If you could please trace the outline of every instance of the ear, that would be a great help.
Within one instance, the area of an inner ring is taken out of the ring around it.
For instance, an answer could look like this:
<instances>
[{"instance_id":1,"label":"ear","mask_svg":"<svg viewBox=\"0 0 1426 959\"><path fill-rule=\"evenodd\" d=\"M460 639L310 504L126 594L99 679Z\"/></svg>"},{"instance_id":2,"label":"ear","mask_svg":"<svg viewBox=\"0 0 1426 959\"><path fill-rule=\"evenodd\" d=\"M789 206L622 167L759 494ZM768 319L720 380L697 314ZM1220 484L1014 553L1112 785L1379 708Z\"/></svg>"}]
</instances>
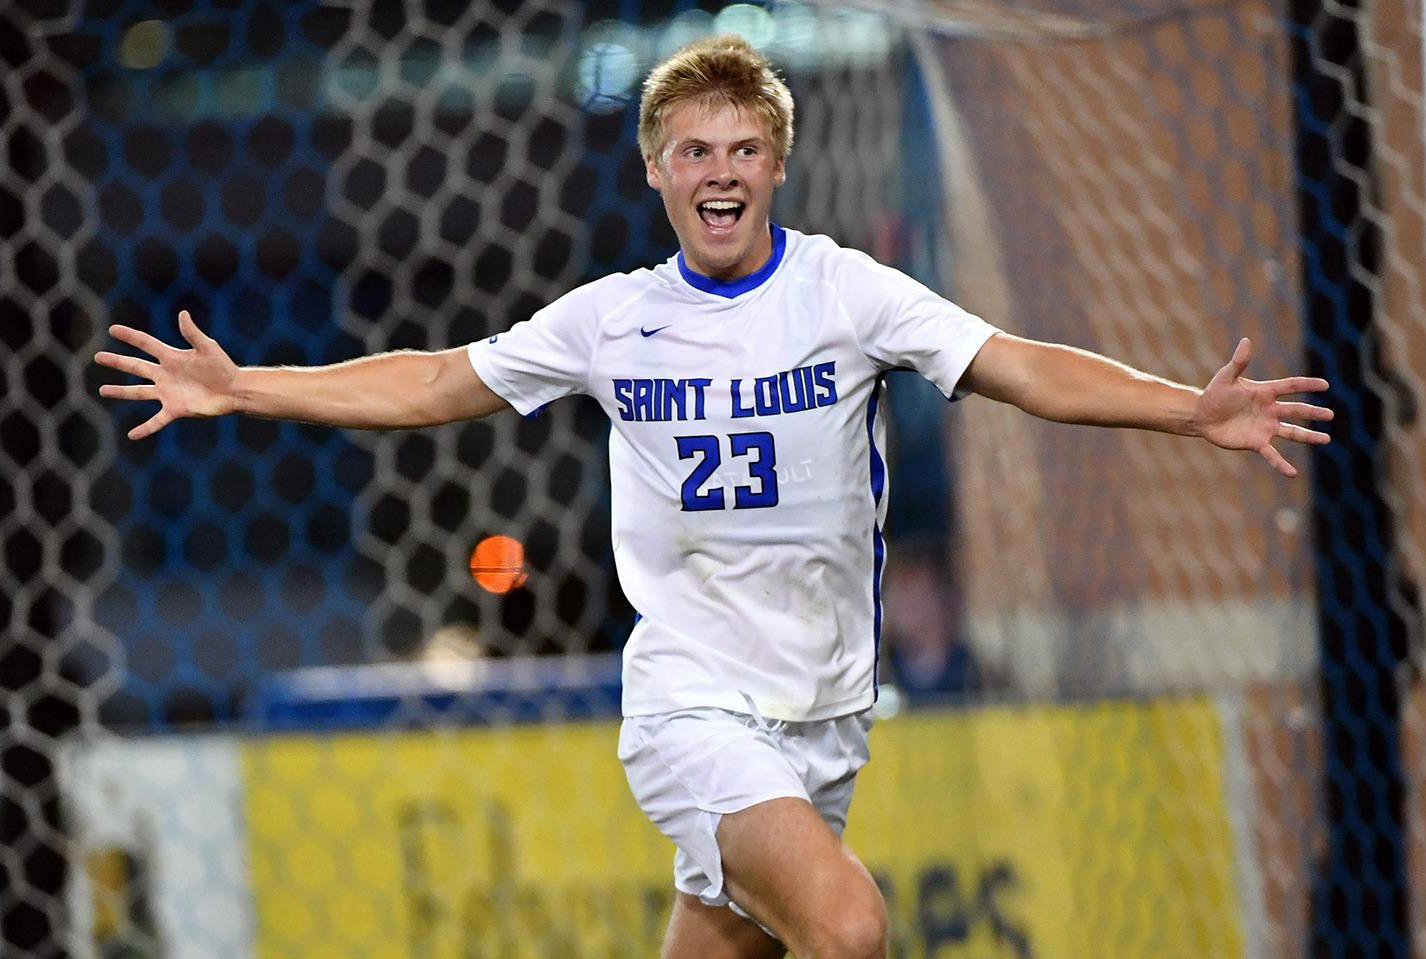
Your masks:
<instances>
[{"instance_id":1,"label":"ear","mask_svg":"<svg viewBox=\"0 0 1426 959\"><path fill-rule=\"evenodd\" d=\"M644 157L646 168L646 180L649 186L655 190L661 192L661 173L658 166L657 160L653 157Z\"/></svg>"},{"instance_id":2,"label":"ear","mask_svg":"<svg viewBox=\"0 0 1426 959\"><path fill-rule=\"evenodd\" d=\"M785 160L785 156L779 156L776 161L773 176L774 185L779 187L784 184L786 179Z\"/></svg>"}]
</instances>

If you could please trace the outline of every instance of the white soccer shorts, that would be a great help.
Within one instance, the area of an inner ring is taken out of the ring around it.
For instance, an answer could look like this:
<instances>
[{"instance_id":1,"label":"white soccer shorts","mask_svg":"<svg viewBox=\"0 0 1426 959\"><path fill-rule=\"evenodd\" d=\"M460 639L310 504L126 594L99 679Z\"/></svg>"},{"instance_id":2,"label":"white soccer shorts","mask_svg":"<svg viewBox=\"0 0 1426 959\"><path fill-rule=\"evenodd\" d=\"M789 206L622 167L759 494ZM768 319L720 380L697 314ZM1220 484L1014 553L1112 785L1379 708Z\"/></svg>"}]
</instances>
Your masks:
<instances>
[{"instance_id":1,"label":"white soccer shorts","mask_svg":"<svg viewBox=\"0 0 1426 959\"><path fill-rule=\"evenodd\" d=\"M810 801L839 838L844 831L856 774L869 758L870 710L833 719L804 722L766 721L749 702L752 715L708 707L623 719L618 752L634 797L645 814L677 847L674 866L674 888L713 906L730 906L736 913L747 916L725 893L721 858L715 835L722 816L774 798L795 797Z\"/></svg>"}]
</instances>

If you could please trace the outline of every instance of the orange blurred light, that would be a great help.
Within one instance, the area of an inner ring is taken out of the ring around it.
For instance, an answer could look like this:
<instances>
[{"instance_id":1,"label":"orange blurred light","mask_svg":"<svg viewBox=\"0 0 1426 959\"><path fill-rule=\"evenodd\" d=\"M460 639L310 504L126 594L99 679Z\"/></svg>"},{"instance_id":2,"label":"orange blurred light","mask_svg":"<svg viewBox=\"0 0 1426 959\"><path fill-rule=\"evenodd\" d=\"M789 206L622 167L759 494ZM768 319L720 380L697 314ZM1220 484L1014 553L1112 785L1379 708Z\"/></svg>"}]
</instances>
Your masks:
<instances>
[{"instance_id":1,"label":"orange blurred light","mask_svg":"<svg viewBox=\"0 0 1426 959\"><path fill-rule=\"evenodd\" d=\"M478 543L470 558L471 573L476 583L489 592L502 595L522 586L529 579L524 563L524 549L520 541L506 535L493 535Z\"/></svg>"}]
</instances>

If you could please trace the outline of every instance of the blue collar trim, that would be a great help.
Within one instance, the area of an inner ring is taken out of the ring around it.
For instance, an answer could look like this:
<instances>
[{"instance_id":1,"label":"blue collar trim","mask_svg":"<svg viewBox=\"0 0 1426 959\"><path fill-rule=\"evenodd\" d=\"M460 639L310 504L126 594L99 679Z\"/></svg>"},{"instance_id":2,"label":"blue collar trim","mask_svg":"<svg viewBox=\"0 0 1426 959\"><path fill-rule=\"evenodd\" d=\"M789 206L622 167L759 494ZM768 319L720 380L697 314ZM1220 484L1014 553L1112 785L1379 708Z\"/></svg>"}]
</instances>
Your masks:
<instances>
[{"instance_id":1,"label":"blue collar trim","mask_svg":"<svg viewBox=\"0 0 1426 959\"><path fill-rule=\"evenodd\" d=\"M677 263L680 273L688 284L701 291L731 299L757 288L769 279L776 270L785 252L786 242L786 232L775 223L771 223L772 251L768 261L757 271L745 277L732 281L722 281L694 272L687 265L681 250L677 256Z\"/></svg>"}]
</instances>

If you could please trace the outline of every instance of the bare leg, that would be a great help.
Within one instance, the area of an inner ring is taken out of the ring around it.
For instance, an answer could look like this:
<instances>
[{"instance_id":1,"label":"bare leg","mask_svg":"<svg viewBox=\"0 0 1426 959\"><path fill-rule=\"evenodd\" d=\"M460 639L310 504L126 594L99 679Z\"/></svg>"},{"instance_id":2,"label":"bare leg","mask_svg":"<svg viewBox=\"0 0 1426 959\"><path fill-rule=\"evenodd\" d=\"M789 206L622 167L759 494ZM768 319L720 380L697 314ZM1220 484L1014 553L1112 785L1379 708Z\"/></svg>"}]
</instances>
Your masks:
<instances>
[{"instance_id":1,"label":"bare leg","mask_svg":"<svg viewBox=\"0 0 1426 959\"><path fill-rule=\"evenodd\" d=\"M661 955L663 959L783 959L785 952L783 945L769 936L753 922L736 914L729 908L708 906L695 897L678 891Z\"/></svg>"},{"instance_id":2,"label":"bare leg","mask_svg":"<svg viewBox=\"0 0 1426 959\"><path fill-rule=\"evenodd\" d=\"M793 954L803 959L885 959L887 948L887 913L880 892L866 869L806 800L787 798L768 801L723 817L717 831L727 892L741 907L775 932Z\"/></svg>"}]
</instances>

